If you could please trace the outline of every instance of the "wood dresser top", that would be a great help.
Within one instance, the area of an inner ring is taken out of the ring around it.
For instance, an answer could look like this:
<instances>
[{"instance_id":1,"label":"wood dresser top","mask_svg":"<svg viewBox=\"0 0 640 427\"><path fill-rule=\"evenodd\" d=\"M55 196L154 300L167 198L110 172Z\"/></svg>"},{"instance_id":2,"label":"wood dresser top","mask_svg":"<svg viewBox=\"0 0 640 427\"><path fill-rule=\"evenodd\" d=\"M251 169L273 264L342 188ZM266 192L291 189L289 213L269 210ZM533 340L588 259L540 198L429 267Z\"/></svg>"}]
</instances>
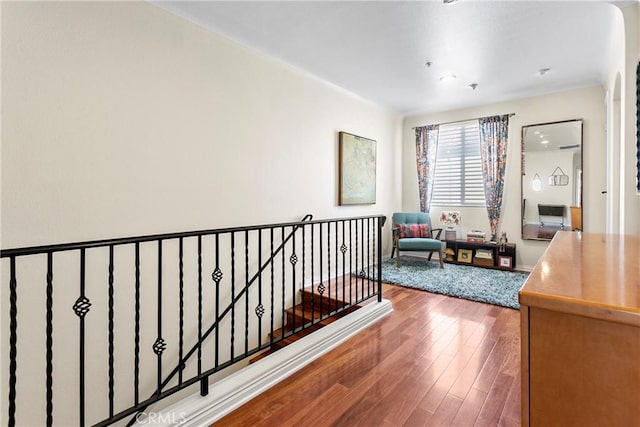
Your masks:
<instances>
[{"instance_id":1,"label":"wood dresser top","mask_svg":"<svg viewBox=\"0 0 640 427\"><path fill-rule=\"evenodd\" d=\"M519 299L521 304L529 306L576 314L640 327L640 236L598 234L562 231L557 233L549 246L529 276L520 292Z\"/></svg>"}]
</instances>

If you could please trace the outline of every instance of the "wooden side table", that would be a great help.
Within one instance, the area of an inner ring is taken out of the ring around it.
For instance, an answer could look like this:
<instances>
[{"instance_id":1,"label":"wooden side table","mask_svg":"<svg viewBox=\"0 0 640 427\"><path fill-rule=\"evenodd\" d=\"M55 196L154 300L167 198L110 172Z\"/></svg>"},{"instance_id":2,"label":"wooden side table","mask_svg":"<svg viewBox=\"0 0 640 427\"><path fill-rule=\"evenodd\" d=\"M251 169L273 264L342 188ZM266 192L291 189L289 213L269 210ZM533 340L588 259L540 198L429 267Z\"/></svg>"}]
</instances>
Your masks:
<instances>
[{"instance_id":1,"label":"wooden side table","mask_svg":"<svg viewBox=\"0 0 640 427\"><path fill-rule=\"evenodd\" d=\"M495 242L470 242L466 240L456 240L454 241L446 241L447 249L452 249L454 253L453 257L453 261L446 261L449 262L464 265L471 265L492 268L498 268L508 270L512 270L516 264L516 245L512 243L505 244L505 251L500 251L500 246ZM476 253L479 249L490 250L493 255L493 264L479 263L474 262ZM469 255L468 262L463 262L459 261L459 256L460 251L466 251Z\"/></svg>"}]
</instances>

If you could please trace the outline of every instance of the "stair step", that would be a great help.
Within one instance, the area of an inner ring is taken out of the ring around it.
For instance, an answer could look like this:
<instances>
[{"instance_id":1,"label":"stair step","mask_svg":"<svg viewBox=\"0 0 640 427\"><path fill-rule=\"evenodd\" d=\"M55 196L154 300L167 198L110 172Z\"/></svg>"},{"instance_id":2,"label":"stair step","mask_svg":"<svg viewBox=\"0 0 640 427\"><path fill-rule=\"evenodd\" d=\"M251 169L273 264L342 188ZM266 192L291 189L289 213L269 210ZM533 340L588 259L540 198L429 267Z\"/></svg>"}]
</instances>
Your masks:
<instances>
[{"instance_id":1,"label":"stair step","mask_svg":"<svg viewBox=\"0 0 640 427\"><path fill-rule=\"evenodd\" d=\"M343 281L341 277L336 281L332 281L326 284L321 295L318 291L318 285L311 287L307 287L300 291L300 301L306 308L312 305L317 309L321 303L324 309L327 305L327 301L331 300L331 311L335 311L336 307L343 307L347 305L353 304L367 295L372 295L376 290L371 288L372 284L368 282L364 285L362 279L356 276L349 276Z\"/></svg>"},{"instance_id":2,"label":"stair step","mask_svg":"<svg viewBox=\"0 0 640 427\"><path fill-rule=\"evenodd\" d=\"M286 316L286 326L298 328L303 324L320 321L319 323L326 324L327 321L331 322L333 317L347 314L354 310L354 306L348 307L332 316L332 314L338 309L332 305L330 312L328 307L322 307L322 312L317 306L313 312L310 308L306 308L299 306L285 310Z\"/></svg>"},{"instance_id":3,"label":"stair step","mask_svg":"<svg viewBox=\"0 0 640 427\"><path fill-rule=\"evenodd\" d=\"M326 292L321 295L317 293L314 293L308 288L301 291L301 302L298 306L304 307L305 311L314 311L319 312L321 311L325 314L332 312L349 305L349 301L336 298L333 294L330 299Z\"/></svg>"},{"instance_id":4,"label":"stair step","mask_svg":"<svg viewBox=\"0 0 640 427\"><path fill-rule=\"evenodd\" d=\"M304 288L300 292L300 303L285 310L286 320L284 331L285 335L291 332L294 327L299 331L272 345L270 349L252 358L249 363L253 363L261 359L336 320L360 308L358 305L347 307L350 300L354 300L359 294L355 287L360 279L354 276L346 276L346 279L330 281L324 284L325 288L321 295L317 290L318 286ZM274 341L278 339L283 335L282 328L273 332ZM302 330L298 330L303 324L307 327ZM338 313L334 311L348 307Z\"/></svg>"},{"instance_id":5,"label":"stair step","mask_svg":"<svg viewBox=\"0 0 640 427\"><path fill-rule=\"evenodd\" d=\"M359 306L352 306L342 311L324 319L312 325L307 325L313 320L308 318L304 324L309 326L273 344L270 349L252 358L249 363L253 363L304 337L333 322L360 308ZM297 330L301 326L302 310L299 306L294 310L293 308L287 309L287 323L285 326L285 334L291 331L292 324L289 320L289 312L296 316L296 321L295 326ZM274 340L279 339L283 334L281 327L273 333ZM319 313L314 320L320 319ZM306 309L304 314L307 314ZM309 316L312 314L309 312Z\"/></svg>"}]
</instances>

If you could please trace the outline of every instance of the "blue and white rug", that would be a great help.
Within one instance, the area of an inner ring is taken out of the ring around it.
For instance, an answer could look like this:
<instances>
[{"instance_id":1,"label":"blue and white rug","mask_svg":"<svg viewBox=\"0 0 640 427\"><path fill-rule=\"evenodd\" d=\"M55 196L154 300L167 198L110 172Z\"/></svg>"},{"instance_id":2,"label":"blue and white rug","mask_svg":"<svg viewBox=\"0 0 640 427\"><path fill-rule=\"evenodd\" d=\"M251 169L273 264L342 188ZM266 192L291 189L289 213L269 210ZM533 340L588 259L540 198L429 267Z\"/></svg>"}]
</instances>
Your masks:
<instances>
[{"instance_id":1,"label":"blue and white rug","mask_svg":"<svg viewBox=\"0 0 640 427\"><path fill-rule=\"evenodd\" d=\"M521 273L445 263L444 268L440 270L438 262L432 262L413 258L401 257L401 267L397 267L395 258L387 260L382 263L382 281L402 286L501 306L519 309L518 292L523 285L528 275Z\"/></svg>"}]
</instances>

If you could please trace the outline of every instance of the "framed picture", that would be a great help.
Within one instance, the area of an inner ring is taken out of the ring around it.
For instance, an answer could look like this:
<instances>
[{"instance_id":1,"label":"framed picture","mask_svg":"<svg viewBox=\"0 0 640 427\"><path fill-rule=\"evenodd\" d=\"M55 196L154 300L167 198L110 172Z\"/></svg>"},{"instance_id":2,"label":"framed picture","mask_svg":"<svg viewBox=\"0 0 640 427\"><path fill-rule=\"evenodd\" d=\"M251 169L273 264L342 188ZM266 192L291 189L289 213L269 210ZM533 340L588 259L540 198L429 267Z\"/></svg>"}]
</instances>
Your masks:
<instances>
[{"instance_id":1,"label":"framed picture","mask_svg":"<svg viewBox=\"0 0 640 427\"><path fill-rule=\"evenodd\" d=\"M471 263L472 261L472 249L458 249L457 261L463 263Z\"/></svg>"},{"instance_id":2,"label":"framed picture","mask_svg":"<svg viewBox=\"0 0 640 427\"><path fill-rule=\"evenodd\" d=\"M511 269L512 267L512 257L508 256L499 256L498 259L498 266L501 268L506 268Z\"/></svg>"},{"instance_id":3,"label":"framed picture","mask_svg":"<svg viewBox=\"0 0 640 427\"><path fill-rule=\"evenodd\" d=\"M371 204L376 204L376 141L344 132L339 132L339 205L346 205Z\"/></svg>"}]
</instances>

